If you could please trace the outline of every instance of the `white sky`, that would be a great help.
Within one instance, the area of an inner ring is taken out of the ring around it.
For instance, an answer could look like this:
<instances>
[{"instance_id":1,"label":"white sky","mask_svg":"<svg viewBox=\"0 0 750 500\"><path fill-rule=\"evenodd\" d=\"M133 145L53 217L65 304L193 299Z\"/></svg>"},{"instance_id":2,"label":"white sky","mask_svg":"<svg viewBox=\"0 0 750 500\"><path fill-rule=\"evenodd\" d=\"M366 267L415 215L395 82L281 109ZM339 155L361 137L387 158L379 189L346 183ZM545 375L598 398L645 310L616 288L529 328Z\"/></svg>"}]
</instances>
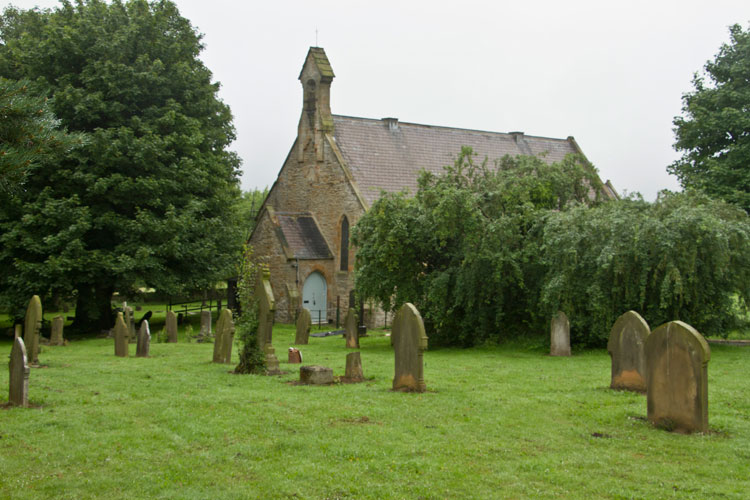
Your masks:
<instances>
[{"instance_id":1,"label":"white sky","mask_svg":"<svg viewBox=\"0 0 750 500\"><path fill-rule=\"evenodd\" d=\"M681 111L681 95L691 89L691 77L729 41L728 26L739 22L746 30L750 21L750 3L746 0L555 1L527 0L503 1L331 1L175 0L181 12L204 36L203 61L222 85L220 96L232 108L238 137L232 148L243 158L242 188L271 186L294 140L302 107L302 89L297 79L309 46L317 44L325 49L336 76L332 86L331 107L334 114L373 118L396 117L401 121L503 132L524 130L525 134L561 138L573 135L604 181L609 178L620 193L638 191L651 200L660 189L680 189L675 178L666 174L666 166L676 159L672 121ZM0 5L55 7L57 0L0 0Z\"/></svg>"}]
</instances>

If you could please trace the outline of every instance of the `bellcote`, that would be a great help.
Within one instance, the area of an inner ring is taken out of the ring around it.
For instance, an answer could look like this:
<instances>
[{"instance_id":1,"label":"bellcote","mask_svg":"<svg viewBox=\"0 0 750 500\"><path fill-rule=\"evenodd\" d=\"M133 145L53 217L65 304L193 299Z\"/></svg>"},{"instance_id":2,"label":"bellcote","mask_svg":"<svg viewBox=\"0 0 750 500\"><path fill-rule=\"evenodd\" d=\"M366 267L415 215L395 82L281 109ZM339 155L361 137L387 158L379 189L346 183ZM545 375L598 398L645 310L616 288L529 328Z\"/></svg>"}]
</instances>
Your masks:
<instances>
[{"instance_id":1,"label":"bellcote","mask_svg":"<svg viewBox=\"0 0 750 500\"><path fill-rule=\"evenodd\" d=\"M310 47L299 78L303 88L303 108L298 127L298 158L300 162L304 161L305 151L315 150L317 161L323 161L323 144L324 134L333 132L334 126L330 106L330 88L332 80L335 76L323 48L317 47Z\"/></svg>"}]
</instances>

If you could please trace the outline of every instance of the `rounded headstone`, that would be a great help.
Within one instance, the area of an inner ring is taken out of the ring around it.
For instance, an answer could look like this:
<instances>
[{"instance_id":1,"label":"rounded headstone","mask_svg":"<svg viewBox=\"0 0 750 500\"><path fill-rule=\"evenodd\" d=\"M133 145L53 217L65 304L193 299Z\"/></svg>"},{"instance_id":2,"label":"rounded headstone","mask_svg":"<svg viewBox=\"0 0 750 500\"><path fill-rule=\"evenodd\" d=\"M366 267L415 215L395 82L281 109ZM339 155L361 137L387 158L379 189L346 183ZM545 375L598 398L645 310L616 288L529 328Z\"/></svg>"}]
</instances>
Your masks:
<instances>
[{"instance_id":1,"label":"rounded headstone","mask_svg":"<svg viewBox=\"0 0 750 500\"><path fill-rule=\"evenodd\" d=\"M648 419L658 427L687 433L695 431L708 432L708 387L707 366L710 359L710 348L703 336L691 326L681 321L672 321L657 328L646 339L645 346L647 373L647 405Z\"/></svg>"},{"instance_id":2,"label":"rounded headstone","mask_svg":"<svg viewBox=\"0 0 750 500\"><path fill-rule=\"evenodd\" d=\"M646 339L650 333L650 329L646 321L636 311L628 311L618 318L611 329L607 347L608 352L611 357L611 388L629 390L640 392L646 392L646 365L644 348Z\"/></svg>"}]
</instances>

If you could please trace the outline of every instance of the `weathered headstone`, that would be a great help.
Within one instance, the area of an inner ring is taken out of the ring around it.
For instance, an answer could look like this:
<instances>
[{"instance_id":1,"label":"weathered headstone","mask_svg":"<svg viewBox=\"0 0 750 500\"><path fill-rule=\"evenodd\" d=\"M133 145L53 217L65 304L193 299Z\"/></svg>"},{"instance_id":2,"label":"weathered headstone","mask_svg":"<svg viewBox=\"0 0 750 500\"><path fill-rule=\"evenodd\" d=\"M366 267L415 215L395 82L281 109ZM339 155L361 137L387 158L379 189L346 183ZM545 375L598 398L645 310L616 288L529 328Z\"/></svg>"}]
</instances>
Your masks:
<instances>
[{"instance_id":1,"label":"weathered headstone","mask_svg":"<svg viewBox=\"0 0 750 500\"><path fill-rule=\"evenodd\" d=\"M173 311L169 310L166 315L166 321L167 343L177 343L177 318Z\"/></svg>"},{"instance_id":2,"label":"weathered headstone","mask_svg":"<svg viewBox=\"0 0 750 500\"><path fill-rule=\"evenodd\" d=\"M50 345L55 346L60 346L64 345L63 333L64 323L64 318L61 316L55 316L52 320L51 324Z\"/></svg>"},{"instance_id":3,"label":"weathered headstone","mask_svg":"<svg viewBox=\"0 0 750 500\"><path fill-rule=\"evenodd\" d=\"M199 334L199 338L204 339L209 338L212 334L212 319L211 310L207 309L201 311L201 328Z\"/></svg>"},{"instance_id":4,"label":"weathered headstone","mask_svg":"<svg viewBox=\"0 0 750 500\"><path fill-rule=\"evenodd\" d=\"M127 357L129 354L127 325L125 323L122 312L118 312L114 328L114 333L115 355L121 357Z\"/></svg>"},{"instance_id":5,"label":"weathered headstone","mask_svg":"<svg viewBox=\"0 0 750 500\"><path fill-rule=\"evenodd\" d=\"M28 385L30 369L28 363L27 353L23 340L19 337L14 340L13 346L11 351L9 367L9 404L15 406L28 407Z\"/></svg>"},{"instance_id":6,"label":"weathered headstone","mask_svg":"<svg viewBox=\"0 0 750 500\"><path fill-rule=\"evenodd\" d=\"M691 326L681 321L672 321L657 328L648 336L645 343L647 395L647 413L649 421L659 427L680 432L708 432L708 389L707 366L710 359L710 348L703 336Z\"/></svg>"},{"instance_id":7,"label":"weathered headstone","mask_svg":"<svg viewBox=\"0 0 750 500\"><path fill-rule=\"evenodd\" d=\"M128 342L131 343L136 342L137 339L134 322L134 315L133 308L129 306L124 305L123 307L124 319L127 327L128 335Z\"/></svg>"},{"instance_id":8,"label":"weathered headstone","mask_svg":"<svg viewBox=\"0 0 750 500\"><path fill-rule=\"evenodd\" d=\"M646 392L646 365L644 348L650 329L646 321L635 311L629 311L618 317L611 330L608 342L607 349L611 357L611 388L642 392Z\"/></svg>"},{"instance_id":9,"label":"weathered headstone","mask_svg":"<svg viewBox=\"0 0 750 500\"><path fill-rule=\"evenodd\" d=\"M39 335L41 329L42 315L42 306L39 296L34 295L29 302L25 316L24 331L24 343L28 350L29 363L32 365L38 365Z\"/></svg>"},{"instance_id":10,"label":"weathered headstone","mask_svg":"<svg viewBox=\"0 0 750 500\"><path fill-rule=\"evenodd\" d=\"M346 365L344 379L347 382L359 382L364 381L360 352L356 352L348 353L346 359Z\"/></svg>"},{"instance_id":11,"label":"weathered headstone","mask_svg":"<svg viewBox=\"0 0 750 500\"><path fill-rule=\"evenodd\" d=\"M214 362L227 364L231 363L231 357L234 334L235 329L232 316L232 312L228 309L223 309L220 314L216 325L216 329L214 349Z\"/></svg>"},{"instance_id":12,"label":"weathered headstone","mask_svg":"<svg viewBox=\"0 0 750 500\"><path fill-rule=\"evenodd\" d=\"M413 304L407 302L399 310L394 319L392 327L392 338L395 355L395 375L393 381L393 390L424 392L426 388L423 376L423 351L427 348L428 342L424 327L423 321L419 312Z\"/></svg>"},{"instance_id":13,"label":"weathered headstone","mask_svg":"<svg viewBox=\"0 0 750 500\"><path fill-rule=\"evenodd\" d=\"M23 325L19 324L16 324L14 328L14 341L15 339L16 338L23 338Z\"/></svg>"},{"instance_id":14,"label":"weathered headstone","mask_svg":"<svg viewBox=\"0 0 750 500\"><path fill-rule=\"evenodd\" d=\"M346 347L359 349L359 338L356 311L351 307L348 311L345 321L345 325Z\"/></svg>"},{"instance_id":15,"label":"weathered headstone","mask_svg":"<svg viewBox=\"0 0 750 500\"><path fill-rule=\"evenodd\" d=\"M289 347L288 352L288 363L293 364L297 364L302 363L302 357L301 353L298 349L291 347Z\"/></svg>"},{"instance_id":16,"label":"weathered headstone","mask_svg":"<svg viewBox=\"0 0 750 500\"><path fill-rule=\"evenodd\" d=\"M311 326L311 315L309 310L305 308L301 308L296 323L296 330L295 345L308 345L309 337Z\"/></svg>"},{"instance_id":17,"label":"weathered headstone","mask_svg":"<svg viewBox=\"0 0 750 500\"><path fill-rule=\"evenodd\" d=\"M550 356L571 356L570 337L570 328L569 321L564 312L558 310L558 312L551 322L551 341Z\"/></svg>"},{"instance_id":18,"label":"weathered headstone","mask_svg":"<svg viewBox=\"0 0 750 500\"><path fill-rule=\"evenodd\" d=\"M258 274L255 287L255 297L259 306L259 323L257 336L259 345L265 354L266 358L266 366L267 374L272 375L280 374L279 362L272 344L272 332L275 310L275 303L270 281L270 272L267 267L263 267Z\"/></svg>"},{"instance_id":19,"label":"weathered headstone","mask_svg":"<svg viewBox=\"0 0 750 500\"><path fill-rule=\"evenodd\" d=\"M300 384L321 385L333 384L333 373L331 368L327 367L313 365L311 366L300 366Z\"/></svg>"},{"instance_id":20,"label":"weathered headstone","mask_svg":"<svg viewBox=\"0 0 750 500\"><path fill-rule=\"evenodd\" d=\"M150 345L151 337L149 324L147 320L143 320L138 333L136 351L136 357L149 357L150 349Z\"/></svg>"}]
</instances>

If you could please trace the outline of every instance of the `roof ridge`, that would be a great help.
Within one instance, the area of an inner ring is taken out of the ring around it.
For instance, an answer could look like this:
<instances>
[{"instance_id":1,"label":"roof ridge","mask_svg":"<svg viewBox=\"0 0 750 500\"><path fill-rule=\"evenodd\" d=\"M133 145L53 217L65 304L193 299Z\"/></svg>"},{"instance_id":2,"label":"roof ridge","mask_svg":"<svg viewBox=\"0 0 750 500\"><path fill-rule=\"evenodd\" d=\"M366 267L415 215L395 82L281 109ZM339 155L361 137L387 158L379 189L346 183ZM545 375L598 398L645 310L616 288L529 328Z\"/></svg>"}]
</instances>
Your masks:
<instances>
[{"instance_id":1,"label":"roof ridge","mask_svg":"<svg viewBox=\"0 0 750 500\"><path fill-rule=\"evenodd\" d=\"M404 125L428 128L460 131L507 136L511 137L515 132L502 132L449 126L425 124L412 122L406 122L399 120L398 122L399 126ZM338 118L366 121L370 121L374 123L382 123L383 119L379 119L336 114L332 114L333 119ZM564 142L568 142L568 138L557 138L544 136L530 135L523 132L523 138L540 139Z\"/></svg>"}]
</instances>

